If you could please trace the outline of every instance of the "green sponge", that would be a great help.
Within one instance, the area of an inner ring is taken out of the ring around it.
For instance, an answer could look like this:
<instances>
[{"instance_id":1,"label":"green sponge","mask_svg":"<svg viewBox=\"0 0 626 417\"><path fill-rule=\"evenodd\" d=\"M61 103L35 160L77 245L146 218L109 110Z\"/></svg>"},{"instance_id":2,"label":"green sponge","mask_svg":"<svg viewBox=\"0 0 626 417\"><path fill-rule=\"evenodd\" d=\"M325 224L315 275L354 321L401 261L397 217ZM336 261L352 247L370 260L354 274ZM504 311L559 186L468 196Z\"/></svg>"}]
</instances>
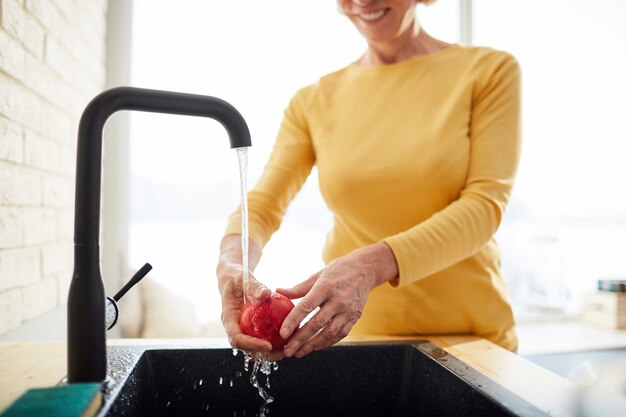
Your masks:
<instances>
[{"instance_id":1,"label":"green sponge","mask_svg":"<svg viewBox=\"0 0 626 417\"><path fill-rule=\"evenodd\" d=\"M30 389L19 398L6 410L0 416L1 417L17 417L34 416L57 417L90 417L95 415L98 411L100 407L102 399L101 392L101 385L97 383L78 383L62 386L57 386L49 388L34 389Z\"/></svg>"}]
</instances>

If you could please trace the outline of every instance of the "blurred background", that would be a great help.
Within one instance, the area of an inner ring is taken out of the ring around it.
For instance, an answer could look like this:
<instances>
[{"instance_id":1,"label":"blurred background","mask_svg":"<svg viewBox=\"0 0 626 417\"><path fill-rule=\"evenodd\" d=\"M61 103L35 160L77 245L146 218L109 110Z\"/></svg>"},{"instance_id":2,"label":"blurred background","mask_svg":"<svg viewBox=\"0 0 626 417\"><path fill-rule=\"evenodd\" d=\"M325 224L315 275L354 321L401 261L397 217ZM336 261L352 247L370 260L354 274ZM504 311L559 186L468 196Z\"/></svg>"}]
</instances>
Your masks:
<instances>
[{"instance_id":1,"label":"blurred background","mask_svg":"<svg viewBox=\"0 0 626 417\"><path fill-rule=\"evenodd\" d=\"M366 48L362 38L337 9L336 1L275 0L269 3L254 1L149 0L80 2L72 0L31 1L1 0L0 63L0 133L0 177L2 193L0 212L0 339L63 338L66 294L72 267L71 250L74 140L78 117L90 98L108 86L127 85L218 96L236 106L250 126L253 145L249 150L248 186L254 186L269 155L285 108L294 92L358 58ZM503 269L522 336L522 354L626 346L626 335L614 325L594 326L581 319L587 295L595 292L598 279L626 279L626 211L626 128L624 124L626 88L626 3L621 0L525 2L509 0L440 0L429 6L418 5L418 17L427 32L448 42L489 46L511 52L519 60L523 74L523 153L517 181L506 215L496 238L501 248ZM102 269L108 293L114 293L140 266L149 261L154 268L144 289L130 292L122 305L122 336L221 336L220 305L215 276L218 247L229 214L240 204L239 176L236 153L229 149L225 130L211 120L136 113L114 115L107 124L104 157L102 224ZM290 286L322 268L321 250L331 219L319 192L314 170L263 254L255 275L270 287Z\"/></svg>"},{"instance_id":2,"label":"blurred background","mask_svg":"<svg viewBox=\"0 0 626 417\"><path fill-rule=\"evenodd\" d=\"M519 319L549 314L574 315L580 307L580 295L595 288L597 278L626 276L623 249L626 245L626 169L626 129L623 125L626 63L626 28L623 24L626 3L612 0L593 2L555 0L539 7L520 2L496 0L473 0L471 43L510 51L519 59L523 73L523 156L511 203L497 238L501 246L504 272ZM365 46L360 36L331 1L305 2L283 0L269 5L257 2L183 2L173 11L171 1L134 0L132 85L220 96L235 105L248 121L254 143L249 152L248 183L253 187L267 159L284 110L293 92L359 57ZM236 154L225 149L226 137L220 126L209 121L135 113L131 114L129 248L131 265L138 268L146 260L155 266L154 276L161 284L194 302L203 320L218 318L220 306L213 279L218 246L227 216L239 204L239 181ZM283 224L267 246L256 276L271 287L288 286L309 276L322 266L321 249L331 221L318 190L315 171L290 208ZM428 7L419 6L419 17L426 31L448 42L461 42L461 1L441 0Z\"/></svg>"}]
</instances>

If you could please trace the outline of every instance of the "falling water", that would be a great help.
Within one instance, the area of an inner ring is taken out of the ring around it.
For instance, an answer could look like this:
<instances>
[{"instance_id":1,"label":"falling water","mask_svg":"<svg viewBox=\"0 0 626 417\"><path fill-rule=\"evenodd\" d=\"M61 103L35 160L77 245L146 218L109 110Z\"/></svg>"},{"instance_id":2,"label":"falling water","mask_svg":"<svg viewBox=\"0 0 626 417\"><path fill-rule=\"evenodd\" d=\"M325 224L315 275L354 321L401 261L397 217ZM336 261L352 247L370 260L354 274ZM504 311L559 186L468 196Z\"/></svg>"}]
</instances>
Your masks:
<instances>
[{"instance_id":1,"label":"falling water","mask_svg":"<svg viewBox=\"0 0 626 417\"><path fill-rule=\"evenodd\" d=\"M250 375L250 382L258 391L259 395L264 402L259 410L259 417L265 417L269 413L268 406L275 400L267 391L270 387L269 377L272 371L278 369L277 362L271 362L263 355L258 353L254 354L244 351L244 370L248 372L250 360L253 360L253 368ZM249 266L248 254L249 246L248 211L247 189L247 147L237 148L237 153L240 172L241 204L242 217L241 230L242 259L243 263L243 277L244 303L245 305L248 292ZM265 386L264 388L258 379L259 371L266 376ZM234 349L232 354L237 355L238 350ZM221 377L220 379L220 386L223 382Z\"/></svg>"},{"instance_id":2,"label":"falling water","mask_svg":"<svg viewBox=\"0 0 626 417\"><path fill-rule=\"evenodd\" d=\"M249 265L248 262L248 247L249 243L248 234L248 217L247 184L247 147L236 148L238 158L240 173L241 203L242 218L241 229L242 258L243 264L243 278L244 300L244 305L246 302L246 298L248 290Z\"/></svg>"},{"instance_id":3,"label":"falling water","mask_svg":"<svg viewBox=\"0 0 626 417\"><path fill-rule=\"evenodd\" d=\"M269 412L269 404L273 402L274 398L270 395L268 391L270 387L269 377L272 371L278 370L278 364L268 360L266 355L259 353L251 353L243 350L244 360L244 369L247 373L249 369L249 364L252 360L253 366L250 375L250 382L257 390L259 395L263 401L258 414L259 417L265 417ZM266 375L265 388L259 378L259 373Z\"/></svg>"}]
</instances>

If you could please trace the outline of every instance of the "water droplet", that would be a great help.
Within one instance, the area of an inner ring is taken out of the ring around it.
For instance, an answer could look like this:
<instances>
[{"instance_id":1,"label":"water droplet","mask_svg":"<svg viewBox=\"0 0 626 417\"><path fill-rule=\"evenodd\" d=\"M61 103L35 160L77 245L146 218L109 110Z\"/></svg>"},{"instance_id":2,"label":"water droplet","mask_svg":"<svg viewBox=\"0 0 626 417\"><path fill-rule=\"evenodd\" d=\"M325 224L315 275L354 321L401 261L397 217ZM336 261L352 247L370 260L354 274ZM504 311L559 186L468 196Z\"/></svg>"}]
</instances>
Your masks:
<instances>
[{"instance_id":1,"label":"water droplet","mask_svg":"<svg viewBox=\"0 0 626 417\"><path fill-rule=\"evenodd\" d=\"M166 407L169 407L171 403L171 401L168 401L166 405Z\"/></svg>"},{"instance_id":2,"label":"water droplet","mask_svg":"<svg viewBox=\"0 0 626 417\"><path fill-rule=\"evenodd\" d=\"M229 382L230 387L233 387L233 381L234 380L230 379L230 384Z\"/></svg>"},{"instance_id":3,"label":"water droplet","mask_svg":"<svg viewBox=\"0 0 626 417\"><path fill-rule=\"evenodd\" d=\"M239 351L238 349L234 348L233 349L233 355L236 356L237 356L237 355Z\"/></svg>"},{"instance_id":4,"label":"water droplet","mask_svg":"<svg viewBox=\"0 0 626 417\"><path fill-rule=\"evenodd\" d=\"M258 372L260 371L267 376L271 373L272 368L271 363L266 357L260 354L256 354L254 358L253 369L250 376L250 382L257 390L260 396L264 401L259 412L262 417L265 417L266 412L268 412L267 407L274 400L258 381ZM267 378L266 383L267 385Z\"/></svg>"},{"instance_id":5,"label":"water droplet","mask_svg":"<svg viewBox=\"0 0 626 417\"><path fill-rule=\"evenodd\" d=\"M222 385L223 383L223 379L221 376L219 379L219 385Z\"/></svg>"},{"instance_id":6,"label":"water droplet","mask_svg":"<svg viewBox=\"0 0 626 417\"><path fill-rule=\"evenodd\" d=\"M203 381L203 379L200 379L199 381L199 385L202 385Z\"/></svg>"},{"instance_id":7,"label":"water droplet","mask_svg":"<svg viewBox=\"0 0 626 417\"><path fill-rule=\"evenodd\" d=\"M248 352L244 352L244 369L246 372L249 371L249 364L252 359L252 355Z\"/></svg>"}]
</instances>

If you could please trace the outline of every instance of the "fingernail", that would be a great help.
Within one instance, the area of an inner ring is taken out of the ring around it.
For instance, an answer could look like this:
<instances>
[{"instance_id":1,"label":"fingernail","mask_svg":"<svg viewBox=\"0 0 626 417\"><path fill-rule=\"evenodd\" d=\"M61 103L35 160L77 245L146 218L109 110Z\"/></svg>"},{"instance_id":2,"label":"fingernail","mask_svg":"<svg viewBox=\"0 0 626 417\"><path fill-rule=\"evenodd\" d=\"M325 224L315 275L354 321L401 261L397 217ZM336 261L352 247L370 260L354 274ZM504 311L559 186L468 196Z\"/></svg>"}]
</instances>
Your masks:
<instances>
[{"instance_id":1,"label":"fingernail","mask_svg":"<svg viewBox=\"0 0 626 417\"><path fill-rule=\"evenodd\" d=\"M291 345L287 345L284 350L284 352L287 357L291 357L295 351L296 350L296 346Z\"/></svg>"},{"instance_id":2,"label":"fingernail","mask_svg":"<svg viewBox=\"0 0 626 417\"><path fill-rule=\"evenodd\" d=\"M284 339L288 338L291 332L291 330L289 327L285 326L280 330L280 334L283 339Z\"/></svg>"},{"instance_id":3,"label":"fingernail","mask_svg":"<svg viewBox=\"0 0 626 417\"><path fill-rule=\"evenodd\" d=\"M300 351L296 352L295 356L296 358L300 358L306 355L308 353L304 350L298 350Z\"/></svg>"}]
</instances>

